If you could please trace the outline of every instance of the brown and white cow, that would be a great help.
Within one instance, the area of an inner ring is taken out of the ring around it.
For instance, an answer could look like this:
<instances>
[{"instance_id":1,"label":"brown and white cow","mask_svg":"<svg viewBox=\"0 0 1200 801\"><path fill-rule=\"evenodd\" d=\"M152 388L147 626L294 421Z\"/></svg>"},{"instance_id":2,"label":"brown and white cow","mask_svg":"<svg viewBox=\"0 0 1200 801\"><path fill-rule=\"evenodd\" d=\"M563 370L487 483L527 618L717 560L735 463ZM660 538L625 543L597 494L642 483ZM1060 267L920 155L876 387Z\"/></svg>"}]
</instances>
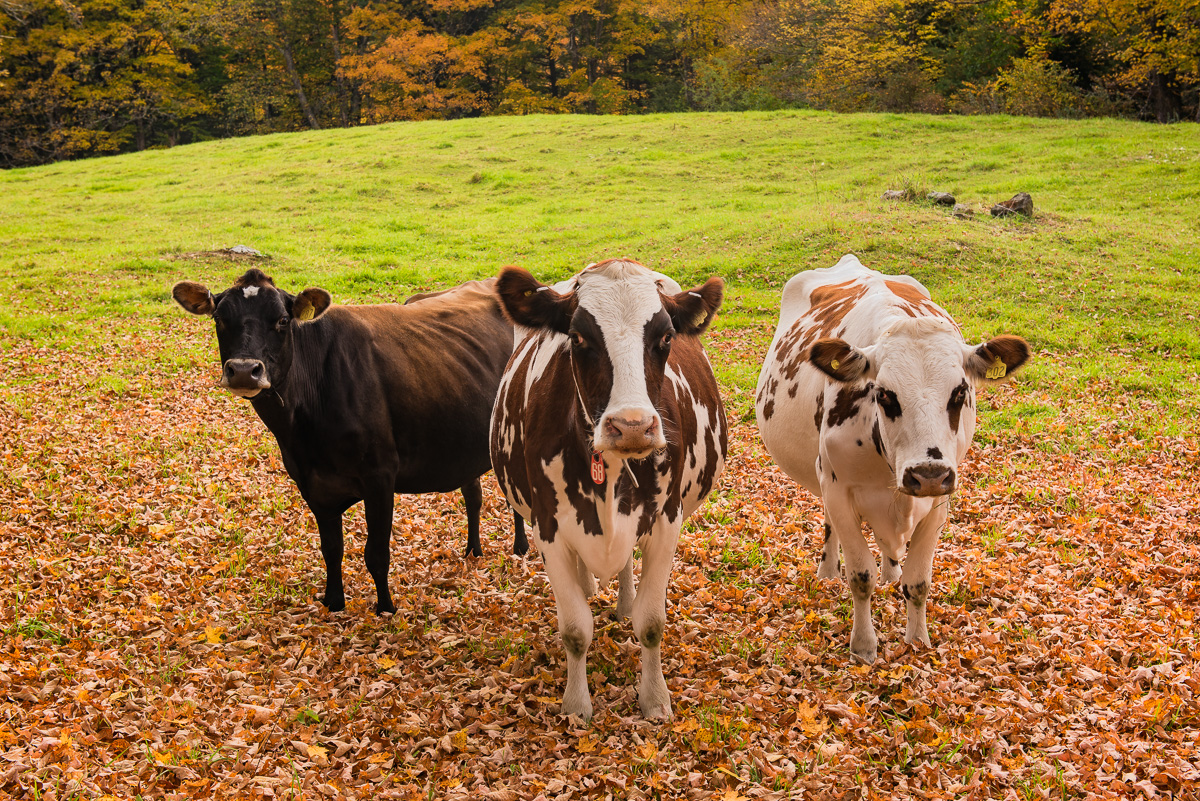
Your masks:
<instances>
[{"instance_id":1,"label":"brown and white cow","mask_svg":"<svg viewBox=\"0 0 1200 801\"><path fill-rule=\"evenodd\" d=\"M175 300L187 311L214 319L222 364L221 385L248 401L278 442L284 465L316 519L327 573L323 603L333 612L345 607L342 572L344 511L363 500L367 530L365 560L377 591L376 612L395 612L388 585L394 493L446 492L461 487L468 518L468 553L481 554L479 531L483 496L479 477L490 468L488 426L497 386L514 344L513 329L501 311L488 279L415 299L413 303L349 306L333 305L328 291L313 287L294 295L281 290L259 269L250 269L229 288L216 294L197 282L181 281L172 289ZM517 519L514 553L525 554L527 547L522 522Z\"/></svg>"},{"instance_id":2,"label":"brown and white cow","mask_svg":"<svg viewBox=\"0 0 1200 801\"><path fill-rule=\"evenodd\" d=\"M785 472L824 501L825 543L817 575L826 579L839 575L838 543L846 559L846 573L854 600L851 654L869 665L876 659L877 641L869 609L877 565L862 532L862 521L869 523L883 559L880 579L899 582L907 603L906 641L929 644L925 610L935 545L948 511L948 497L956 488L958 467L969 449L976 424L975 393L978 385L1003 379L1027 362L1029 345L1017 336L1000 336L978 346L965 345L957 325L916 279L902 275L890 276L864 267L854 255L846 255L833 267L802 272L790 279L783 291L780 320L758 381L756 404L758 426L768 451Z\"/></svg>"},{"instance_id":3,"label":"brown and white cow","mask_svg":"<svg viewBox=\"0 0 1200 801\"><path fill-rule=\"evenodd\" d=\"M723 281L714 277L695 290L665 295L662 278L634 261L612 260L587 267L564 294L544 285L520 268L507 268L495 288L510 319L534 332L518 345L503 377L492 417L492 465L510 504L533 525L534 541L543 557L558 609L559 628L567 654L568 679L561 712L590 718L592 710L585 660L594 624L587 598L593 575L605 582L621 572L623 593L631 580L630 567L634 547L642 548L642 578L631 605L634 631L642 647L639 705L646 718L670 717L672 706L660 663L667 585L681 525L713 488L723 468L727 447L727 422L715 379L698 337L712 320L723 298Z\"/></svg>"}]
</instances>

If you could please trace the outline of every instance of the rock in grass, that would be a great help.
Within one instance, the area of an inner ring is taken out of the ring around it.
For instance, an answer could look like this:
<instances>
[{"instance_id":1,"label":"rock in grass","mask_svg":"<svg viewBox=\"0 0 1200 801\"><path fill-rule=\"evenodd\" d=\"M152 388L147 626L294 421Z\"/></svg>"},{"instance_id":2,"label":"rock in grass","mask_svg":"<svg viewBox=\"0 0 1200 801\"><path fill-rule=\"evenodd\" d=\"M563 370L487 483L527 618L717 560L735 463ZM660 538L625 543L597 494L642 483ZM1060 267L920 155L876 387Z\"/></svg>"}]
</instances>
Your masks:
<instances>
[{"instance_id":1,"label":"rock in grass","mask_svg":"<svg viewBox=\"0 0 1200 801\"><path fill-rule=\"evenodd\" d=\"M928 193L927 199L936 205L947 206L956 206L956 199L952 194L945 192L940 192L937 191Z\"/></svg>"},{"instance_id":2,"label":"rock in grass","mask_svg":"<svg viewBox=\"0 0 1200 801\"><path fill-rule=\"evenodd\" d=\"M998 203L991 208L991 214L996 217L1001 217L1017 215L1032 217L1034 209L1032 198L1028 193L1021 192L1015 195L1009 200Z\"/></svg>"},{"instance_id":3,"label":"rock in grass","mask_svg":"<svg viewBox=\"0 0 1200 801\"><path fill-rule=\"evenodd\" d=\"M912 199L912 193L907 190L887 190L882 194L882 199L886 200L901 201L906 201Z\"/></svg>"},{"instance_id":4,"label":"rock in grass","mask_svg":"<svg viewBox=\"0 0 1200 801\"><path fill-rule=\"evenodd\" d=\"M955 204L953 208L953 216L962 219L969 219L974 217L974 211L969 206L962 204Z\"/></svg>"}]
</instances>

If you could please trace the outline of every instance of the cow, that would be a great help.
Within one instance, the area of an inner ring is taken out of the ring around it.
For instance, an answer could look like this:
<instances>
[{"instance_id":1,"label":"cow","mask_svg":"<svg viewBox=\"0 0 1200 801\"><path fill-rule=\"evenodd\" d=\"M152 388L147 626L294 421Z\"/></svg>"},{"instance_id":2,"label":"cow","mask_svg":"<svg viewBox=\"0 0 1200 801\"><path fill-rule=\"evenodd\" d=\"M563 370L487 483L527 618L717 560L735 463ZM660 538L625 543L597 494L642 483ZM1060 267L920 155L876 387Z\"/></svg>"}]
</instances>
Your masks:
<instances>
[{"instance_id":1,"label":"cow","mask_svg":"<svg viewBox=\"0 0 1200 801\"><path fill-rule=\"evenodd\" d=\"M854 604L851 647L853 657L868 665L876 660L877 641L870 610L877 565L862 532L863 520L870 526L881 554L880 581L899 581L907 609L906 642L930 645L925 613L936 541L947 516L949 496L957 487L959 465L970 447L976 423L976 388L982 384L1002 381L1028 361L1029 345L1019 336L1001 335L979 345L966 345L955 321L915 278L869 270L854 255L846 255L833 267L805 271L791 278L783 290L779 323L761 370L756 393L756 421L768 452L784 472L823 501L825 541L817 573L822 579L839 576L839 543Z\"/></svg>"},{"instance_id":2,"label":"cow","mask_svg":"<svg viewBox=\"0 0 1200 801\"><path fill-rule=\"evenodd\" d=\"M666 592L681 525L713 489L723 469L727 448L727 420L715 379L699 339L722 304L723 281L715 277L695 289L666 295L662 278L634 261L615 259L588 266L563 293L542 284L524 269L509 267L500 274L495 289L511 321L532 331L517 347L503 376L492 417L491 450L496 477L511 506L533 525L533 540L543 558L557 607L559 629L567 655L567 681L561 712L590 719L592 712L585 657L592 638L593 620L587 599L593 575L604 582L621 572L622 592L630 585L632 552L639 546L644 560L641 580L631 604L618 599L618 612L631 611L634 632L641 645L640 709L647 718L671 717L671 701L661 668Z\"/></svg>"},{"instance_id":3,"label":"cow","mask_svg":"<svg viewBox=\"0 0 1200 801\"><path fill-rule=\"evenodd\" d=\"M364 502L367 531L364 560L376 586L376 613L395 612L388 585L394 493L446 492L461 488L468 515L468 554L480 555L479 527L482 493L479 477L490 469L488 423L499 380L513 348L514 334L488 282L476 282L408 304L333 305L327 290L309 287L295 296L277 288L269 276L254 267L228 289L215 295L201 284L183 280L173 287L173 298L188 312L214 318L222 366L220 385L248 401L276 439L286 469L316 519L327 576L323 603L331 612L345 609L341 564L344 552L342 514L359 500ZM523 554L527 549L522 523L517 520L514 553Z\"/></svg>"}]
</instances>

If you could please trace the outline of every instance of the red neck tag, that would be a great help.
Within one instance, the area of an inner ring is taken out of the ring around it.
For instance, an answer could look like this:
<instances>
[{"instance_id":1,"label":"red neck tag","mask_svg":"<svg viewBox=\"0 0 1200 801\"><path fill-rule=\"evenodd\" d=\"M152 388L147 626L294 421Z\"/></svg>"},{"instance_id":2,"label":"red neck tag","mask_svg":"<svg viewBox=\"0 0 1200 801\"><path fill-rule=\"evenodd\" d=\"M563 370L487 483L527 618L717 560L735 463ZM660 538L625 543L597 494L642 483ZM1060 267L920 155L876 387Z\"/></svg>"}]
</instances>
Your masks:
<instances>
[{"instance_id":1,"label":"red neck tag","mask_svg":"<svg viewBox=\"0 0 1200 801\"><path fill-rule=\"evenodd\" d=\"M593 451L591 458L591 478L595 484L604 484L606 476L606 467L601 452L597 451Z\"/></svg>"}]
</instances>

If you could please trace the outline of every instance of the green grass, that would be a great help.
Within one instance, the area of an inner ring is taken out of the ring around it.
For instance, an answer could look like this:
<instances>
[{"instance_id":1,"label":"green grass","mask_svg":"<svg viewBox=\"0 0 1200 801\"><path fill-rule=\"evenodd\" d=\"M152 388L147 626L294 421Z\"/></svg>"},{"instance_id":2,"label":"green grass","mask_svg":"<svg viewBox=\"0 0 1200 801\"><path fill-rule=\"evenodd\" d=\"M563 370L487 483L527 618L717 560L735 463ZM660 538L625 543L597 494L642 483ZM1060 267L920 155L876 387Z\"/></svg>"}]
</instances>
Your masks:
<instances>
[{"instance_id":1,"label":"green grass","mask_svg":"<svg viewBox=\"0 0 1200 801\"><path fill-rule=\"evenodd\" d=\"M0 354L19 338L65 347L91 347L121 331L151 335L184 315L169 299L170 285L184 277L224 288L246 265L180 255L244 243L273 256L265 268L287 290L320 284L341 301L368 302L398 299L412 291L495 274L504 264L522 264L544 279L560 278L599 258L628 255L690 284L716 273L729 280L729 299L719 327L747 330L751 351L714 362L729 392L752 391L785 280L802 269L829 265L851 251L871 267L914 275L956 316L969 340L1016 332L1030 339L1037 355L1022 379L1029 395L995 413L984 407L985 427L1052 434L1057 447L1086 450L1092 441L1089 425L1109 418L1115 402L1125 410L1120 426L1135 436L1193 434L1200 404L1194 392L1200 360L1200 244L1195 211L1200 195L1200 143L1194 125L1155 126L1123 121L786 113L656 115L635 117L523 117L415 123L247 138L1 173L0 288ZM924 203L884 203L882 190L908 187L950 191L978 213L964 222ZM1031 192L1038 212L1033 220L995 220L985 207L1018 191ZM131 362L128 374L99 379L87 391L117 399L137 380L139 365ZM181 368L216 354L172 353Z\"/></svg>"}]
</instances>

